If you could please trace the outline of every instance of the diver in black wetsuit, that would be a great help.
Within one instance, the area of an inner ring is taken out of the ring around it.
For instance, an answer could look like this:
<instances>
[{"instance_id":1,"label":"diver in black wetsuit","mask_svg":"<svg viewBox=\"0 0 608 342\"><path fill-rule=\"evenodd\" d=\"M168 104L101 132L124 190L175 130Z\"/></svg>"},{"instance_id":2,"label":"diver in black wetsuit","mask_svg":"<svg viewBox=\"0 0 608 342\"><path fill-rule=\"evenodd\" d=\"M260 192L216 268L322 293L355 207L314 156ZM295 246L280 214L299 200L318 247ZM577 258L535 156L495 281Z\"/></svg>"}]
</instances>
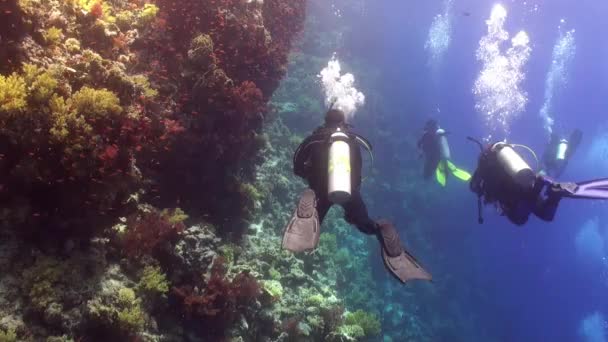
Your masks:
<instances>
[{"instance_id":1,"label":"diver in black wetsuit","mask_svg":"<svg viewBox=\"0 0 608 342\"><path fill-rule=\"evenodd\" d=\"M345 122L345 115L341 110L331 109L325 115L325 124L314 131L298 148L294 155L294 173L308 182L309 189L305 190L301 196L295 213L285 229L282 245L286 249L297 252L316 248L319 238L321 224L330 207L337 201L344 208L346 221L354 225L363 233L377 236L381 244L383 259L388 270L398 279L403 282L413 279L421 279L430 280L431 276L419 264L402 246L397 231L391 222L384 220L374 221L368 215L368 211L360 195L362 160L360 145L371 151L371 146L365 139L351 131L351 127ZM334 166L330 166L330 145L336 131L343 138L339 138L348 144L349 152L349 165L346 165L346 177L350 177L351 190L350 195L341 200L333 200L328 193L330 182L335 182L340 180L331 180L328 171Z\"/></svg>"},{"instance_id":2,"label":"diver in black wetsuit","mask_svg":"<svg viewBox=\"0 0 608 342\"><path fill-rule=\"evenodd\" d=\"M546 221L552 221L560 201L563 197L593 199L608 199L608 178L578 183L564 183L556 182L547 177L534 173L524 160L513 149L514 145L498 142L485 148L478 142L482 149L477 168L472 177L469 188L478 195L479 215L479 223L483 222L481 211L482 204L493 204L513 223L519 225L525 224L531 213Z\"/></svg>"},{"instance_id":3,"label":"diver in black wetsuit","mask_svg":"<svg viewBox=\"0 0 608 342\"><path fill-rule=\"evenodd\" d=\"M543 166L543 172L552 177L560 177L567 165L569 161L577 149L582 139L582 132L576 128L570 135L569 139L566 139L555 132L551 134L550 140L548 143L542 158Z\"/></svg>"}]
</instances>

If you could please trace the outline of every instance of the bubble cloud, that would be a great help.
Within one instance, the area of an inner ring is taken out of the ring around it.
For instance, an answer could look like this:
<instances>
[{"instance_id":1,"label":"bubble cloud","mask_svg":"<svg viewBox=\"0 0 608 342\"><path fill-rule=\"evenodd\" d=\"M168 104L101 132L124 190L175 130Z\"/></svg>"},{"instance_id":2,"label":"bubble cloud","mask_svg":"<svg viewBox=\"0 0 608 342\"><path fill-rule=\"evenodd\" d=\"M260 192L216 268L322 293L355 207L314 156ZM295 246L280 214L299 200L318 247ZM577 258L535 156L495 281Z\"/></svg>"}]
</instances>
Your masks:
<instances>
[{"instance_id":1,"label":"bubble cloud","mask_svg":"<svg viewBox=\"0 0 608 342\"><path fill-rule=\"evenodd\" d=\"M555 115L553 112L553 106L554 98L558 93L567 83L568 68L575 56L576 48L574 34L574 30L567 31L564 35L560 27L560 35L553 48L551 65L545 80L545 85L544 102L539 114L543 120L545 130L548 134L552 134Z\"/></svg>"},{"instance_id":2,"label":"bubble cloud","mask_svg":"<svg viewBox=\"0 0 608 342\"><path fill-rule=\"evenodd\" d=\"M330 60L325 68L321 70L319 76L325 96L325 103L327 107L333 106L333 107L341 110L345 113L347 120L351 120L358 108L363 105L365 101L365 97L363 93L357 90L354 86L355 78L351 73L342 74L339 60L334 55Z\"/></svg>"},{"instance_id":3,"label":"bubble cloud","mask_svg":"<svg viewBox=\"0 0 608 342\"><path fill-rule=\"evenodd\" d=\"M511 46L504 52L504 45L509 39L509 33L503 28L507 17L507 11L502 5L498 4L492 10L490 17L486 22L488 30L487 34L481 38L476 54L476 58L483 66L473 86L473 92L476 98L476 110L483 116L484 122L490 131L490 136L498 132L508 135L511 122L516 117L524 110L528 100L526 92L520 87L525 78L524 68L529 58L531 51L529 44L529 37L525 31L520 31L511 40Z\"/></svg>"}]
</instances>

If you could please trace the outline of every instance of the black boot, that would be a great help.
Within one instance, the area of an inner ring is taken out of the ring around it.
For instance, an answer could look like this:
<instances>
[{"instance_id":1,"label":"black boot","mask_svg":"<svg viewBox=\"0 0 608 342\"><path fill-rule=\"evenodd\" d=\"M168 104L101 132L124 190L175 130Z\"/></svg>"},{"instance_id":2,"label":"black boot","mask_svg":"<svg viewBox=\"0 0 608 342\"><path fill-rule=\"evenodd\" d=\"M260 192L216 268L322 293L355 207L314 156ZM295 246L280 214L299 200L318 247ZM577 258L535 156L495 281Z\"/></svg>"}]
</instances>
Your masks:
<instances>
[{"instance_id":1,"label":"black boot","mask_svg":"<svg viewBox=\"0 0 608 342\"><path fill-rule=\"evenodd\" d=\"M432 280L432 276L424 270L414 257L403 248L397 231L393 224L385 220L379 220L377 224L379 234L378 235L382 249L382 255L385 265L392 275L404 283L411 279Z\"/></svg>"}]
</instances>

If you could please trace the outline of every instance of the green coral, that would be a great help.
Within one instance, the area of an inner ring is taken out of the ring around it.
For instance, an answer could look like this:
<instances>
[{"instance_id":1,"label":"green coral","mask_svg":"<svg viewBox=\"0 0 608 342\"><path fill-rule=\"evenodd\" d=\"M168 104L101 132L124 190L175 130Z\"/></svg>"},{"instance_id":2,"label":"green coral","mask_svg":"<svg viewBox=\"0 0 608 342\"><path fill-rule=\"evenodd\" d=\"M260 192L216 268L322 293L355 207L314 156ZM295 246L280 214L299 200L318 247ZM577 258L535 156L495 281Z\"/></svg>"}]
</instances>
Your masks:
<instances>
[{"instance_id":1,"label":"green coral","mask_svg":"<svg viewBox=\"0 0 608 342\"><path fill-rule=\"evenodd\" d=\"M0 329L0 342L15 342L17 341L17 337L16 333L14 329L13 329L10 328L5 331L4 331Z\"/></svg>"},{"instance_id":2,"label":"green coral","mask_svg":"<svg viewBox=\"0 0 608 342\"><path fill-rule=\"evenodd\" d=\"M25 111L27 104L27 94L26 83L23 77L22 77L14 73L7 77L0 75L0 110L4 112L15 113Z\"/></svg>"},{"instance_id":3,"label":"green coral","mask_svg":"<svg viewBox=\"0 0 608 342\"><path fill-rule=\"evenodd\" d=\"M282 277L281 272L280 272L273 267L271 267L268 272L271 279L274 280L280 280Z\"/></svg>"},{"instance_id":4,"label":"green coral","mask_svg":"<svg viewBox=\"0 0 608 342\"><path fill-rule=\"evenodd\" d=\"M63 33L62 29L55 27L51 27L49 28L43 32L43 36L45 40L46 43L50 45L58 45L63 37Z\"/></svg>"},{"instance_id":5,"label":"green coral","mask_svg":"<svg viewBox=\"0 0 608 342\"><path fill-rule=\"evenodd\" d=\"M143 271L142 276L138 284L138 290L153 294L166 294L169 290L169 282L166 276L159 267L155 266L146 266Z\"/></svg>"},{"instance_id":6,"label":"green coral","mask_svg":"<svg viewBox=\"0 0 608 342\"><path fill-rule=\"evenodd\" d=\"M43 257L38 259L33 266L23 271L23 283L28 297L34 308L42 311L46 309L50 303L59 301L60 294L58 288L58 284L65 272L63 264L58 260L47 257Z\"/></svg>"},{"instance_id":7,"label":"green coral","mask_svg":"<svg viewBox=\"0 0 608 342\"><path fill-rule=\"evenodd\" d=\"M348 249L344 248L340 248L335 254L334 256L334 260L336 264L340 267L347 267L347 266L350 262L351 257L349 252Z\"/></svg>"},{"instance_id":8,"label":"green coral","mask_svg":"<svg viewBox=\"0 0 608 342\"><path fill-rule=\"evenodd\" d=\"M307 305L320 307L323 303L324 302L324 298L322 294L317 293L310 296L306 299L306 303Z\"/></svg>"},{"instance_id":9,"label":"green coral","mask_svg":"<svg viewBox=\"0 0 608 342\"><path fill-rule=\"evenodd\" d=\"M324 257L327 256L333 256L338 249L337 244L337 238L335 234L329 233L321 233L319 241L319 247L318 254Z\"/></svg>"},{"instance_id":10,"label":"green coral","mask_svg":"<svg viewBox=\"0 0 608 342\"><path fill-rule=\"evenodd\" d=\"M283 295L283 289L282 285L279 281L273 280L263 280L262 285L263 289L271 296L275 299L280 299Z\"/></svg>"},{"instance_id":11,"label":"green coral","mask_svg":"<svg viewBox=\"0 0 608 342\"><path fill-rule=\"evenodd\" d=\"M117 322L120 327L128 331L137 331L142 329L145 323L145 318L140 304L141 300L137 298L134 291L129 288L121 288L118 293L118 304L120 308L117 313Z\"/></svg>"},{"instance_id":12,"label":"green coral","mask_svg":"<svg viewBox=\"0 0 608 342\"><path fill-rule=\"evenodd\" d=\"M338 328L338 333L352 339L358 339L367 336L363 328L358 325L350 325L346 324L348 325L343 325Z\"/></svg>"},{"instance_id":13,"label":"green coral","mask_svg":"<svg viewBox=\"0 0 608 342\"><path fill-rule=\"evenodd\" d=\"M345 325L356 325L361 327L364 331L366 336L374 336L378 335L381 331L381 324L376 315L366 312L362 310L356 310L358 311L348 313L346 316L344 321Z\"/></svg>"},{"instance_id":14,"label":"green coral","mask_svg":"<svg viewBox=\"0 0 608 342\"><path fill-rule=\"evenodd\" d=\"M219 254L223 257L226 264L226 265L230 265L233 264L236 258L237 247L235 245L231 244L224 244L226 245L222 245L219 249Z\"/></svg>"}]
</instances>

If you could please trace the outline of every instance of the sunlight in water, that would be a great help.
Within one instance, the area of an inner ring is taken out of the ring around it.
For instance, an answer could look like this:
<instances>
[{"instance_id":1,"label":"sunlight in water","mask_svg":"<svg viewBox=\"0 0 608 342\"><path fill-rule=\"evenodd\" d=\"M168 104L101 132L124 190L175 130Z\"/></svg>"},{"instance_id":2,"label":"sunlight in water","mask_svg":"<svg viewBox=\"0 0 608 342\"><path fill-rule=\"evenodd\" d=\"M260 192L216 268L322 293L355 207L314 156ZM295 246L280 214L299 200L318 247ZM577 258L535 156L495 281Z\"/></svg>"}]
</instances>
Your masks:
<instances>
[{"instance_id":1,"label":"sunlight in water","mask_svg":"<svg viewBox=\"0 0 608 342\"><path fill-rule=\"evenodd\" d=\"M322 85L325 96L325 103L327 107L334 106L332 107L342 110L346 114L347 120L352 119L356 110L364 104L365 97L363 93L357 90L354 86L355 78L351 73L342 74L339 60L334 55L330 60L325 68L323 68L318 76L321 80Z\"/></svg>"},{"instance_id":2,"label":"sunlight in water","mask_svg":"<svg viewBox=\"0 0 608 342\"><path fill-rule=\"evenodd\" d=\"M596 217L585 222L577 234L575 241L577 252L586 264L587 263L603 262L606 255L606 247L604 239L600 231L599 219Z\"/></svg>"},{"instance_id":3,"label":"sunlight in water","mask_svg":"<svg viewBox=\"0 0 608 342\"><path fill-rule=\"evenodd\" d=\"M476 110L482 114L491 135L499 131L508 136L511 122L517 115L523 111L528 100L526 92L521 89L521 84L525 78L524 68L529 58L531 51L529 44L529 38L526 32L520 31L511 41L511 47L504 52L503 45L509 38L509 33L503 28L507 15L506 9L500 5L495 5L489 18L486 22L488 29L488 34L481 38L476 54L477 60L482 63L482 69L474 84L473 91L476 98Z\"/></svg>"},{"instance_id":4,"label":"sunlight in water","mask_svg":"<svg viewBox=\"0 0 608 342\"><path fill-rule=\"evenodd\" d=\"M429 30L427 39L424 46L429 54L429 65L434 69L438 68L451 42L452 20L451 10L452 6L452 0L445 0L443 13L436 15Z\"/></svg>"},{"instance_id":5,"label":"sunlight in water","mask_svg":"<svg viewBox=\"0 0 608 342\"><path fill-rule=\"evenodd\" d=\"M597 134L594 137L591 143L591 147L587 150L587 162L590 167L600 170L608 170L608 125L603 125L605 126L600 127Z\"/></svg>"},{"instance_id":6,"label":"sunlight in water","mask_svg":"<svg viewBox=\"0 0 608 342\"><path fill-rule=\"evenodd\" d=\"M560 36L554 46L552 56L552 62L545 81L545 86L544 103L540 111L540 115L543 120L545 130L548 134L552 134L555 115L552 108L553 102L553 98L561 88L565 86L567 82L568 68L575 56L576 48L574 34L574 30L567 31L564 35L560 28Z\"/></svg>"},{"instance_id":7,"label":"sunlight in water","mask_svg":"<svg viewBox=\"0 0 608 342\"><path fill-rule=\"evenodd\" d=\"M582 320L579 328L579 332L584 342L606 342L607 340L606 334L607 326L608 325L604 317L601 313L597 311L589 315Z\"/></svg>"}]
</instances>

